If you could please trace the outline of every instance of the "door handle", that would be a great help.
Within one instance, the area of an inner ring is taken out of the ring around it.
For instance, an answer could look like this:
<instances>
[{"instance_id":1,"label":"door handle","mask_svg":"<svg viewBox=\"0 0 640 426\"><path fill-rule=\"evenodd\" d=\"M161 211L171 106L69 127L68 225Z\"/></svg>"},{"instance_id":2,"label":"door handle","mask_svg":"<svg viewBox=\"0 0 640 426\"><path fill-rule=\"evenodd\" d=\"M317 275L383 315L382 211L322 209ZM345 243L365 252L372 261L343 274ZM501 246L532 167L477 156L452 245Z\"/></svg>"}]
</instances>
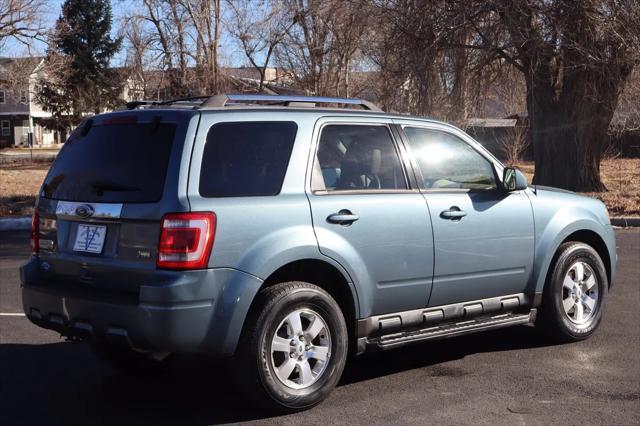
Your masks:
<instances>
[{"instance_id":1,"label":"door handle","mask_svg":"<svg viewBox=\"0 0 640 426\"><path fill-rule=\"evenodd\" d=\"M452 206L449 210L442 211L439 216L444 219L453 220L461 220L465 215L466 217L467 213L456 206Z\"/></svg>"},{"instance_id":2,"label":"door handle","mask_svg":"<svg viewBox=\"0 0 640 426\"><path fill-rule=\"evenodd\" d=\"M332 214L327 217L327 222L331 223L338 224L345 226L348 226L359 219L359 217L348 210L344 209L336 213Z\"/></svg>"}]
</instances>

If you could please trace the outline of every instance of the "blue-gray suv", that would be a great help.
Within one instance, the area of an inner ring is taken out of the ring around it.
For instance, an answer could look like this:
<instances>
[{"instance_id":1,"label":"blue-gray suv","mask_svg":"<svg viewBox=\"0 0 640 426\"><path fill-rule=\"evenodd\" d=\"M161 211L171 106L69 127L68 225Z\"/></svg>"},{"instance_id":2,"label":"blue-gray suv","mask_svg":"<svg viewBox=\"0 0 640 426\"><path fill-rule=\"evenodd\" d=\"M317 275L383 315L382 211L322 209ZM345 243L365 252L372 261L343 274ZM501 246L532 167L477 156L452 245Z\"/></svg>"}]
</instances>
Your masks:
<instances>
[{"instance_id":1,"label":"blue-gray suv","mask_svg":"<svg viewBox=\"0 0 640 426\"><path fill-rule=\"evenodd\" d=\"M605 301L616 271L615 236L603 203L552 187L530 186L519 171L505 166L459 128L433 120L386 114L368 102L350 99L245 95L221 95L162 102L134 102L124 110L88 118L72 133L44 180L33 219L31 260L21 269L24 312L33 323L70 337L87 339L99 355L130 371L136 372L177 353L200 353L233 358L238 382L259 401L284 412L308 408L322 401L338 383L348 355L531 322L557 340L572 341L588 338L601 322Z\"/></svg>"}]
</instances>

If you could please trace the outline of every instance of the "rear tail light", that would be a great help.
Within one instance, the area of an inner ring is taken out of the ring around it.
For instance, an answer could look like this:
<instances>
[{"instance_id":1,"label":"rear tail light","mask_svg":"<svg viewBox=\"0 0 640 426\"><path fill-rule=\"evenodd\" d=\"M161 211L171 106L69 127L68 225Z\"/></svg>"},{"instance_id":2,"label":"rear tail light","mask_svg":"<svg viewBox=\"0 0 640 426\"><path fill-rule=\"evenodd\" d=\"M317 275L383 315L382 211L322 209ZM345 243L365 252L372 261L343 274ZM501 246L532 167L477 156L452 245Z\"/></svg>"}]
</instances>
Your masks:
<instances>
[{"instance_id":1,"label":"rear tail light","mask_svg":"<svg viewBox=\"0 0 640 426\"><path fill-rule=\"evenodd\" d=\"M37 254L39 251L39 215L37 207L35 207L34 212L32 217L31 230L31 250L33 254Z\"/></svg>"},{"instance_id":2,"label":"rear tail light","mask_svg":"<svg viewBox=\"0 0 640 426\"><path fill-rule=\"evenodd\" d=\"M157 267L165 269L201 269L207 266L215 237L216 217L214 213L209 212L199 213L182 213L168 214L163 217L158 250Z\"/></svg>"}]
</instances>

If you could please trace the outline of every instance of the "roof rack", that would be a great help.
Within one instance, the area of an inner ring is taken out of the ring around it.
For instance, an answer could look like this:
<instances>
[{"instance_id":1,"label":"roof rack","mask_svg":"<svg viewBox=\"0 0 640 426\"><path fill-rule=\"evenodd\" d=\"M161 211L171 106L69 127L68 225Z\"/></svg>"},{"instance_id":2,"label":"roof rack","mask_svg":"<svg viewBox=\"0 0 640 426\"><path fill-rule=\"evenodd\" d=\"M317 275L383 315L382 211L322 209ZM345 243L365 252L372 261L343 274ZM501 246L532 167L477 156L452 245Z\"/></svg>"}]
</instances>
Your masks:
<instances>
[{"instance_id":1,"label":"roof rack","mask_svg":"<svg viewBox=\"0 0 640 426\"><path fill-rule=\"evenodd\" d=\"M325 97L304 96L292 95L272 95L250 94L218 94L210 97L201 104L199 108L210 108L230 106L249 103L258 104L274 105L308 107L314 107L318 104L331 104L359 106L370 111L383 112L378 106L368 101L360 99Z\"/></svg>"},{"instance_id":2,"label":"roof rack","mask_svg":"<svg viewBox=\"0 0 640 426\"><path fill-rule=\"evenodd\" d=\"M200 105L204 101L212 97L207 95L205 96L195 96L172 99L163 101L153 100L148 100L132 101L125 103L125 107L130 110L133 109L149 107L177 104L181 104L184 106L188 106L192 107Z\"/></svg>"},{"instance_id":3,"label":"roof rack","mask_svg":"<svg viewBox=\"0 0 640 426\"><path fill-rule=\"evenodd\" d=\"M221 108L227 106L251 105L276 106L276 105L296 107L315 107L319 104L330 104L350 106L359 106L368 111L383 112L378 106L368 101L360 99L287 95L236 94L219 94L212 96L196 96L180 98L163 101L133 101L125 104L127 109L131 109L157 107L168 105L178 105L182 107L203 108Z\"/></svg>"}]
</instances>

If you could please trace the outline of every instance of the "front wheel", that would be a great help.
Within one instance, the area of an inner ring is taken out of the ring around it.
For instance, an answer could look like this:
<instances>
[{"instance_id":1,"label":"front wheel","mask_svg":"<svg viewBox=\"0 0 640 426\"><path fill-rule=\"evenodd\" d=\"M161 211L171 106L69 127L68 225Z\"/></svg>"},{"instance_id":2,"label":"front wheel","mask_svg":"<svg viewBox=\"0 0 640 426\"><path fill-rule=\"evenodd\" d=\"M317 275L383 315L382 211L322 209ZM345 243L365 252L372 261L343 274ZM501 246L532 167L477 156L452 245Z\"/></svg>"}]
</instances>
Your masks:
<instances>
[{"instance_id":1,"label":"front wheel","mask_svg":"<svg viewBox=\"0 0 640 426\"><path fill-rule=\"evenodd\" d=\"M319 403L328 396L340 379L346 360L348 348L348 337L344 317L337 303L327 292L312 284L301 282L285 282L263 289L256 300L257 306L249 317L239 345L235 361L236 379L243 389L253 395L258 402L270 409L283 412L292 412L309 408Z\"/></svg>"},{"instance_id":2,"label":"front wheel","mask_svg":"<svg viewBox=\"0 0 640 426\"><path fill-rule=\"evenodd\" d=\"M569 242L562 245L558 251L553 269L545 285L541 310L538 323L554 340L565 341L576 341L590 337L596 330L602 319L603 310L608 291L608 282L605 267L598 253L589 245L578 242Z\"/></svg>"}]
</instances>

